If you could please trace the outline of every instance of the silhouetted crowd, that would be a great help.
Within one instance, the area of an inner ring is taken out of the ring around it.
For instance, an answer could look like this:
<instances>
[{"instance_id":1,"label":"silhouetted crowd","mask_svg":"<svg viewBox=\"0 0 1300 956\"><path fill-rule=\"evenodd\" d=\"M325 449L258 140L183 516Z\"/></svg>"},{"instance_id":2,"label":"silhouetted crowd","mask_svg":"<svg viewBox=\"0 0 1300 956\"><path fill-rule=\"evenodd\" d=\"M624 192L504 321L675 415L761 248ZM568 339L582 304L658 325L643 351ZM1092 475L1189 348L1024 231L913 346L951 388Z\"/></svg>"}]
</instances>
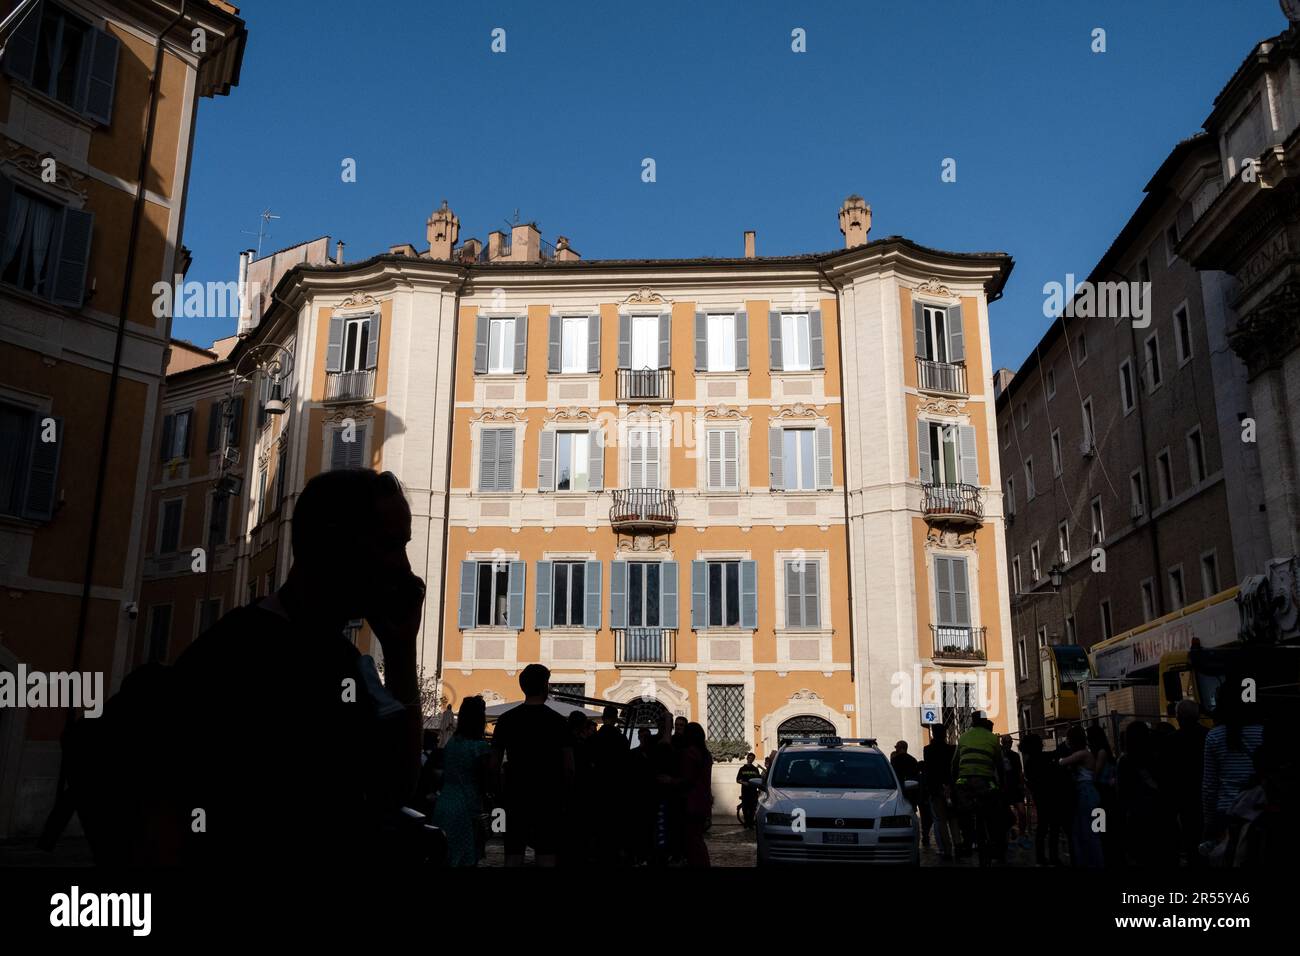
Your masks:
<instances>
[{"instance_id":1,"label":"silhouetted crowd","mask_svg":"<svg viewBox=\"0 0 1300 956\"><path fill-rule=\"evenodd\" d=\"M1022 734L1018 753L1009 734L994 743L990 722L979 720L952 746L938 726L920 761L908 755L902 741L890 758L900 779L920 780L919 808L924 846L934 842L944 860L969 856L974 846L982 863L1006 861L1008 847L1033 848L1038 865L1061 865L1063 836L1072 867L1261 866L1293 861L1300 850L1300 774L1293 731L1267 730L1257 705L1224 700L1216 711L1213 729L1202 726L1198 704L1182 700L1176 710L1176 722L1132 720L1122 727L1120 757L1102 726L1071 725L1062 744L1049 750L1036 732Z\"/></svg>"},{"instance_id":2,"label":"silhouetted crowd","mask_svg":"<svg viewBox=\"0 0 1300 956\"><path fill-rule=\"evenodd\" d=\"M635 748L620 728L617 707L605 707L600 726L583 710L575 709L566 717L547 703L550 672L540 664L525 666L518 679L526 700L498 717L489 743L485 741L486 707L482 697L467 697L460 705L454 734L441 747L430 746L418 790L434 824L446 833L450 866L474 866L484 857L486 841L494 834L504 835L506 866L521 865L531 847L536 865L710 865L705 836L712 815L712 759L702 725L665 714L659 728L639 727Z\"/></svg>"}]
</instances>

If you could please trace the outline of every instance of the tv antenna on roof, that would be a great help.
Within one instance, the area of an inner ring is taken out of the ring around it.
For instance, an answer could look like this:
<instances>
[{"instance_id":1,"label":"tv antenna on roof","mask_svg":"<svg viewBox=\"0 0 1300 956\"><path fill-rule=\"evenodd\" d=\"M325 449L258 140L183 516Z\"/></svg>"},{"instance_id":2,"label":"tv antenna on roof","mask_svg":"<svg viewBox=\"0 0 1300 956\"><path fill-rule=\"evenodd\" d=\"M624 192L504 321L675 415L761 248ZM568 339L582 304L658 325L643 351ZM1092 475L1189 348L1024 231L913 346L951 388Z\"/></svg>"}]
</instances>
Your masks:
<instances>
[{"instance_id":1,"label":"tv antenna on roof","mask_svg":"<svg viewBox=\"0 0 1300 956\"><path fill-rule=\"evenodd\" d=\"M260 258L264 239L270 237L270 233L266 232L266 228L270 221L280 219L281 217L272 213L269 208L264 210L260 214L260 220L259 227L256 233L246 230L240 231L244 234L251 235L257 235L258 239L257 246L257 258Z\"/></svg>"}]
</instances>

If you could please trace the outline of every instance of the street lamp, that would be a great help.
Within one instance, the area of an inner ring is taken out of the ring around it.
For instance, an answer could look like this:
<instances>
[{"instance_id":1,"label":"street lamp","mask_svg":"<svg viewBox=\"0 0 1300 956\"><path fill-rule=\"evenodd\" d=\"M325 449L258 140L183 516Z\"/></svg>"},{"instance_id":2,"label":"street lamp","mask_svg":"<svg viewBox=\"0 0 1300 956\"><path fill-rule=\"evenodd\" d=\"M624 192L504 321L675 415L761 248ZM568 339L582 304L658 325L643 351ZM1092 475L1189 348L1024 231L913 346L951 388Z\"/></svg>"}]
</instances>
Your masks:
<instances>
[{"instance_id":1,"label":"street lamp","mask_svg":"<svg viewBox=\"0 0 1300 956\"><path fill-rule=\"evenodd\" d=\"M1059 592L1063 581L1063 568L1058 564L1054 564L1049 570L1049 578L1053 592Z\"/></svg>"},{"instance_id":2,"label":"street lamp","mask_svg":"<svg viewBox=\"0 0 1300 956\"><path fill-rule=\"evenodd\" d=\"M215 499L226 499L226 514L227 528L230 519L228 502L239 497L243 486L243 477L232 472L240 460L239 449L230 444L236 425L236 391L241 383L250 383L259 371L271 377L270 396L262 409L265 414L276 416L285 415L288 409L283 399L282 382L287 369L292 369L293 352L278 343L267 342L254 345L242 354L231 371L229 392L221 404L222 428L222 449L217 476L213 486ZM215 520L210 520L208 530L208 557L213 559L217 546ZM212 572L205 573L204 603L211 597ZM216 511L214 500L213 519Z\"/></svg>"}]
</instances>

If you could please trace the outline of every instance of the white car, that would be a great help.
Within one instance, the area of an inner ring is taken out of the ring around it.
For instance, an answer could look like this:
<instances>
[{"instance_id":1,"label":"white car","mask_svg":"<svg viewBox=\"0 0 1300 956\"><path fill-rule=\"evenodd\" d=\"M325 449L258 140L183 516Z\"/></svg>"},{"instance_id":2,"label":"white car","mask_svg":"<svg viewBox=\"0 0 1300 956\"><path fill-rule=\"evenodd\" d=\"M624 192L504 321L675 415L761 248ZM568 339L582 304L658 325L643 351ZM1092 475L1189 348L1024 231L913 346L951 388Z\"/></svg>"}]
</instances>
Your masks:
<instances>
[{"instance_id":1,"label":"white car","mask_svg":"<svg viewBox=\"0 0 1300 956\"><path fill-rule=\"evenodd\" d=\"M758 864L797 863L839 863L919 865L919 827L909 794L915 795L916 781L901 784L885 755L878 749L874 739L799 738L780 747L766 781L761 781L756 820Z\"/></svg>"}]
</instances>

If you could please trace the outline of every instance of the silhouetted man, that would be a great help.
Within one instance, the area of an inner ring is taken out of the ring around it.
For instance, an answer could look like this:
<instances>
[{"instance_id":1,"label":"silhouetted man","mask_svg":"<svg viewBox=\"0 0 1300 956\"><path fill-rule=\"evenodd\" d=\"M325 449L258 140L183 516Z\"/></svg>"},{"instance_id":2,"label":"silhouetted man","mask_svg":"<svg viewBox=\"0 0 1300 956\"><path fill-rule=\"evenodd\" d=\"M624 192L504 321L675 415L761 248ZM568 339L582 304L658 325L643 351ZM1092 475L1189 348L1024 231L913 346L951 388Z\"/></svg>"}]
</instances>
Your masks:
<instances>
[{"instance_id":1,"label":"silhouetted man","mask_svg":"<svg viewBox=\"0 0 1300 956\"><path fill-rule=\"evenodd\" d=\"M412 796L420 769L421 711L415 658L425 587L411 570L406 553L412 518L402 488L393 474L339 469L312 478L298 497L292 520L293 564L281 589L260 602L232 611L198 639L176 662L172 680L177 788L172 825L183 834L182 860L233 864L328 861L331 865L376 857L380 827ZM344 633L351 620L365 619L383 651L384 683Z\"/></svg>"},{"instance_id":2,"label":"silhouetted man","mask_svg":"<svg viewBox=\"0 0 1300 956\"><path fill-rule=\"evenodd\" d=\"M537 866L555 866L563 829L565 802L574 777L575 761L572 739L565 718L547 705L550 673L542 664L530 664L521 671L518 682L525 696L524 702L501 715L494 730L492 744L503 770L503 803L505 811L505 849L507 866L522 866L526 847L532 846Z\"/></svg>"}]
</instances>

